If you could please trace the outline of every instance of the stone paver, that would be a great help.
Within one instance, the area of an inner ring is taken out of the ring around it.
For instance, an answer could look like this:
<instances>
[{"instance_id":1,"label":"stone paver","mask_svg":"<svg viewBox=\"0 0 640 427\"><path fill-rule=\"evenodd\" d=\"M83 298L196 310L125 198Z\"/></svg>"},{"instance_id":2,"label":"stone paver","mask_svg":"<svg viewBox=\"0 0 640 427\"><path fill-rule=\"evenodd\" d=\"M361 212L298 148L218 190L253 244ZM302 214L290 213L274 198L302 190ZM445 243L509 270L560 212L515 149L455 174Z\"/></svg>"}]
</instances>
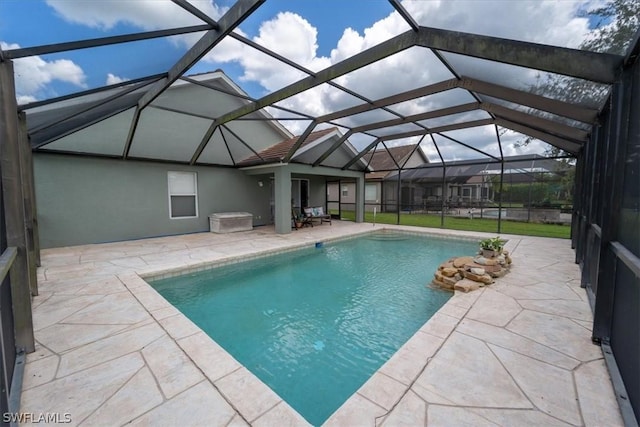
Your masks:
<instances>
[{"instance_id":1,"label":"stone paver","mask_svg":"<svg viewBox=\"0 0 640 427\"><path fill-rule=\"evenodd\" d=\"M27 356L21 404L21 412L71 414L71 425L123 425L296 426L309 425L298 413L156 292L139 276L158 275L259 254L372 231L371 225L334 221L332 225L299 230L287 235L275 235L273 228L263 227L253 231L219 235L208 233L44 250L38 276L40 293L33 302L36 351ZM469 293L457 293L399 351L326 421L327 426L451 426L623 425L600 348L590 343L591 313L568 240L503 235L514 262L511 272L494 284ZM449 236L488 237L481 233L396 226L383 227Z\"/></svg>"}]
</instances>

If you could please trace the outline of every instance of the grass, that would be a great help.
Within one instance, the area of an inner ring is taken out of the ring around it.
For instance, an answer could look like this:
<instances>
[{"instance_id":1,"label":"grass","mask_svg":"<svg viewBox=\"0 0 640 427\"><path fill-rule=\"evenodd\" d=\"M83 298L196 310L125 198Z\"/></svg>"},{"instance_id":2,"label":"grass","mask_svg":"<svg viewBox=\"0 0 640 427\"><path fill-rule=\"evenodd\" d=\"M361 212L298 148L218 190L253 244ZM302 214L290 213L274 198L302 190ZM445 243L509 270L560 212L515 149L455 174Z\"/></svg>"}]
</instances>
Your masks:
<instances>
[{"instance_id":1,"label":"grass","mask_svg":"<svg viewBox=\"0 0 640 427\"><path fill-rule=\"evenodd\" d=\"M571 227L568 225L563 225L536 223L530 223L506 220L502 220L501 225L501 233L509 234L570 239L570 233ZM451 217L445 216L444 221L444 228L449 229L473 231L497 233L497 219L477 218L471 219L459 217ZM400 224L404 225L436 228L440 228L441 224L441 217L438 215L420 214L400 214ZM385 224L397 224L397 213L378 213L376 216L376 223ZM355 220L355 212L351 211L342 211L342 218L348 220ZM365 212L365 222L373 222L373 212Z\"/></svg>"}]
</instances>

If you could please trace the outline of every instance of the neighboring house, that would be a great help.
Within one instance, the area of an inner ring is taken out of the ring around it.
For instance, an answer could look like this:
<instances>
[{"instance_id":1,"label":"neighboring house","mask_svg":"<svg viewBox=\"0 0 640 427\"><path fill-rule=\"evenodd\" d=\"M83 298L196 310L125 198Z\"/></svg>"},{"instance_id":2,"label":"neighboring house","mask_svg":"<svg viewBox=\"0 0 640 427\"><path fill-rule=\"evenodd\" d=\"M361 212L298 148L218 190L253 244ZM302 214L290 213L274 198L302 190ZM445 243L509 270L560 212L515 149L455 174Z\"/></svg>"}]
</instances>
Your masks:
<instances>
[{"instance_id":1,"label":"neighboring house","mask_svg":"<svg viewBox=\"0 0 640 427\"><path fill-rule=\"evenodd\" d=\"M429 162L427 157L417 144L403 146L391 147L387 150L383 148L372 150L363 156L363 160L368 164L371 171L365 175L365 211L371 211L375 208L379 212L389 210L387 206L391 206L394 211L397 203L397 188L391 183L385 185L385 179L398 173L398 166L405 168L413 168ZM344 210L350 211L354 209L355 203L355 183L347 181L341 181L328 184L328 198L330 207L335 211L340 204Z\"/></svg>"},{"instance_id":2,"label":"neighboring house","mask_svg":"<svg viewBox=\"0 0 640 427\"><path fill-rule=\"evenodd\" d=\"M450 207L466 207L494 201L502 165L490 159L494 163L482 163L478 160L464 161L447 162L443 178L443 167L439 164L425 164L415 169L403 172L401 176L401 210L438 210L442 208L443 194L445 204ZM561 163L557 160L547 158L537 155L504 157L504 185L530 183L540 179L542 175L556 174L562 171ZM397 175L389 175L385 180L385 187L397 188ZM393 206L389 206L389 210L393 210Z\"/></svg>"},{"instance_id":3,"label":"neighboring house","mask_svg":"<svg viewBox=\"0 0 640 427\"><path fill-rule=\"evenodd\" d=\"M214 119L249 103L246 94L222 72L218 71L178 80L143 109L137 109L138 100L145 94L146 87L142 85L114 102L98 103L124 88L109 88L72 99L66 99L29 110L27 124L33 150L34 172L40 239L43 248L209 231L209 214L220 212L250 212L255 226L275 223L277 233L291 232L291 193L298 203L324 205L326 201L325 181L346 178L364 183L365 164L359 161L347 170L340 169L354 156L355 151L348 143L341 146L330 156L315 166L319 152L341 136L336 129L316 132L300 147L288 163L282 162L283 156L297 139L267 113L255 112L217 127ZM87 110L82 120L68 119L69 113Z\"/></svg>"}]
</instances>

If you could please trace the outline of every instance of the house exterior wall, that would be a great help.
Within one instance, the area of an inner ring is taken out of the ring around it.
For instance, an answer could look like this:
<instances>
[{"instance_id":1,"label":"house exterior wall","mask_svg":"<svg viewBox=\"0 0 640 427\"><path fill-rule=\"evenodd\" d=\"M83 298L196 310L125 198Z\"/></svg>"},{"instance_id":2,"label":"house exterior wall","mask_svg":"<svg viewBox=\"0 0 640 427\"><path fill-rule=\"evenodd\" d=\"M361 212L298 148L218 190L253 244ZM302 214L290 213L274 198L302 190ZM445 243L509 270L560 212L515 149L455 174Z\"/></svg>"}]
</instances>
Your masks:
<instances>
[{"instance_id":1,"label":"house exterior wall","mask_svg":"<svg viewBox=\"0 0 640 427\"><path fill-rule=\"evenodd\" d=\"M377 212L381 212L382 202L382 181L365 181L365 211L372 212L375 208ZM368 187L376 189L369 194L370 197L367 197L368 193L366 192ZM371 197L373 193L375 193L375 197ZM355 184L354 189L355 191Z\"/></svg>"},{"instance_id":2,"label":"house exterior wall","mask_svg":"<svg viewBox=\"0 0 640 427\"><path fill-rule=\"evenodd\" d=\"M337 182L332 182L328 184L328 199L334 201L340 200L342 204L356 204L356 183L351 181L346 182L344 181L339 184L339 187ZM346 195L344 194L344 190L346 190Z\"/></svg>"},{"instance_id":3,"label":"house exterior wall","mask_svg":"<svg viewBox=\"0 0 640 427\"><path fill-rule=\"evenodd\" d=\"M270 222L270 190L268 185L258 186L259 177L247 175L236 169L161 163L115 160L41 153L35 152L34 157L34 170L41 248L135 239L156 236L209 231L209 214L217 212L246 211L254 214L254 225L262 225ZM170 219L167 171L188 171L197 172L198 218Z\"/></svg>"}]
</instances>

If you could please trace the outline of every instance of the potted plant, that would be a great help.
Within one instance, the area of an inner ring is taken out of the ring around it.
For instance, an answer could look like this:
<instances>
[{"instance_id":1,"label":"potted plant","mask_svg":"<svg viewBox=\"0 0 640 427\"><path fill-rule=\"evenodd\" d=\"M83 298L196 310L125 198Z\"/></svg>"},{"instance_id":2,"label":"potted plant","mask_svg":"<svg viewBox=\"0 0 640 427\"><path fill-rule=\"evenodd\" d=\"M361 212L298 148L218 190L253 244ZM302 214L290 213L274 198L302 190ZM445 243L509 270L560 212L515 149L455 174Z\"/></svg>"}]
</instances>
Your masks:
<instances>
[{"instance_id":1,"label":"potted plant","mask_svg":"<svg viewBox=\"0 0 640 427\"><path fill-rule=\"evenodd\" d=\"M504 241L499 238L501 237L497 237L493 238L482 239L479 243L482 251L482 255L486 258L492 258L496 256L502 252L503 244L504 246Z\"/></svg>"}]
</instances>

